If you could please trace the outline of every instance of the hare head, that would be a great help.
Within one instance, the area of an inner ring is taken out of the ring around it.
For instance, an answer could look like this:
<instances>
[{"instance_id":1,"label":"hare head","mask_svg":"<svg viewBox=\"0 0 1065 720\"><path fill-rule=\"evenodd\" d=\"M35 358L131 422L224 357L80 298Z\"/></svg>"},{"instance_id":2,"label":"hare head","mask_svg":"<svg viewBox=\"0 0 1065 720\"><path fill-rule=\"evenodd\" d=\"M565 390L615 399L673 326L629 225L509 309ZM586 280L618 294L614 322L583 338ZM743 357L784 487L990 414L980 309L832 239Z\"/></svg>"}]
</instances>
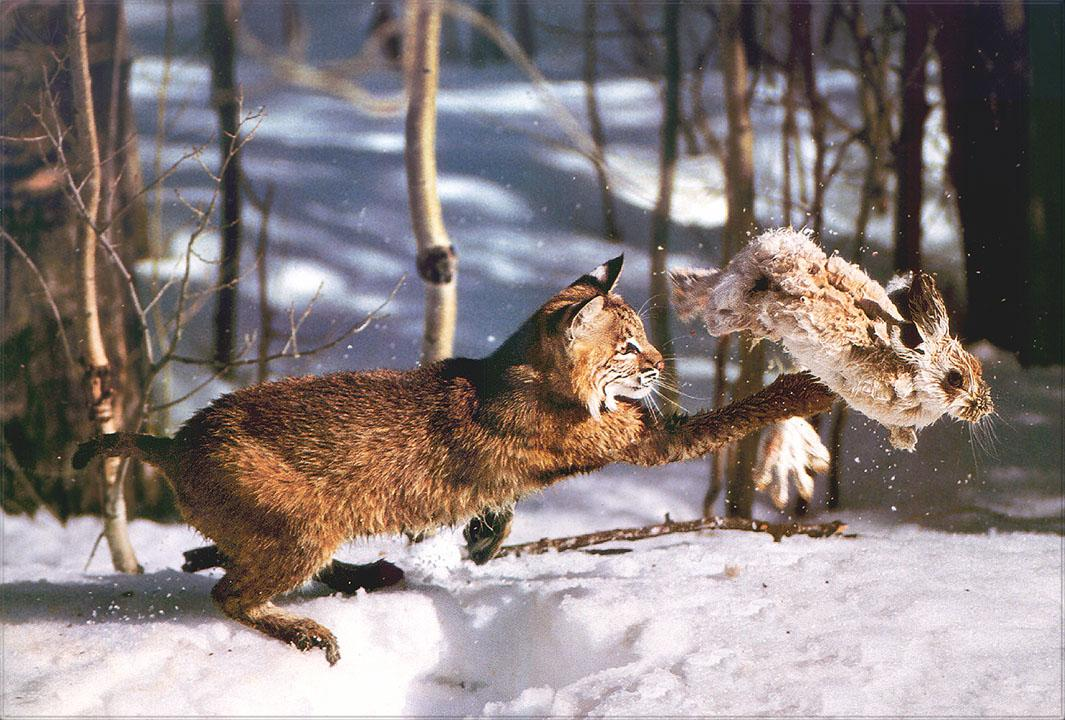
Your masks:
<instances>
[{"instance_id":1,"label":"hare head","mask_svg":"<svg viewBox=\"0 0 1065 720\"><path fill-rule=\"evenodd\" d=\"M923 397L925 408L929 415L947 413L953 417L974 423L992 412L994 408L989 387L982 377L981 365L949 332L946 307L932 277L919 271L906 276L894 278L887 286L889 296L906 322L891 329L891 347L913 370L914 389Z\"/></svg>"}]
</instances>

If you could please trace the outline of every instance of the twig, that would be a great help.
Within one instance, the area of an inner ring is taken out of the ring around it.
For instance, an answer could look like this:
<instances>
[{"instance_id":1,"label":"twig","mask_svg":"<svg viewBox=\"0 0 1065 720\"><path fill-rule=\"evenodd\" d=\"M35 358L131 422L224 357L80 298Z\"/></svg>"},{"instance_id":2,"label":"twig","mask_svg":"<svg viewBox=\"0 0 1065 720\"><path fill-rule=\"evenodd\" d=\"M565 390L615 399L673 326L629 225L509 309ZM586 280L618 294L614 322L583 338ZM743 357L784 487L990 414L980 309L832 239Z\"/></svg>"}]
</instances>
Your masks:
<instances>
[{"instance_id":1,"label":"twig","mask_svg":"<svg viewBox=\"0 0 1065 720\"><path fill-rule=\"evenodd\" d=\"M532 554L542 554L552 550L562 552L615 541L632 541L657 537L669 534L713 530L737 530L769 533L777 543L784 537L802 535L817 538L838 535L845 531L847 524L837 520L826 523L809 525L796 523L779 524L741 518L709 517L690 521L675 522L668 520L663 523L649 526L630 528L620 528L569 537L546 538L533 542L505 546L500 549L497 556Z\"/></svg>"},{"instance_id":2,"label":"twig","mask_svg":"<svg viewBox=\"0 0 1065 720\"><path fill-rule=\"evenodd\" d=\"M12 247L28 266L40 284L56 321L57 330L62 343L67 360L72 365L78 365L73 355L63 324L62 317L45 279L33 261L14 238L4 229L0 226L0 234Z\"/></svg>"},{"instance_id":3,"label":"twig","mask_svg":"<svg viewBox=\"0 0 1065 720\"><path fill-rule=\"evenodd\" d=\"M289 57L282 56L271 52L264 43L245 28L241 28L240 41L242 49L269 66L274 75L299 86L344 99L361 112L373 117L396 117L404 112L406 105L405 93L398 93L392 96L379 96L352 81L340 72L317 68Z\"/></svg>"},{"instance_id":4,"label":"twig","mask_svg":"<svg viewBox=\"0 0 1065 720\"><path fill-rule=\"evenodd\" d=\"M55 510L40 496L36 489L27 477L13 451L10 444L5 442L3 446L3 465L8 468L15 483L29 498L33 504L31 511L35 508L43 508L57 521L62 524L62 520Z\"/></svg>"},{"instance_id":5,"label":"twig","mask_svg":"<svg viewBox=\"0 0 1065 720\"><path fill-rule=\"evenodd\" d=\"M299 330L312 311L314 306L319 298L324 285L324 280L319 285L297 322L295 319L294 310L294 305L289 308L289 316L290 334L287 342L280 352L283 357L291 348L291 355L296 358L300 357L297 338Z\"/></svg>"},{"instance_id":6,"label":"twig","mask_svg":"<svg viewBox=\"0 0 1065 720\"><path fill-rule=\"evenodd\" d=\"M294 354L286 351L271 354L263 358L250 358L235 360L227 364L232 367L257 364L264 361L269 362L277 359L308 356L328 350L352 336L365 330L370 324L393 299L406 279L405 274L399 280L384 300L361 320L330 341L325 342L311 349ZM179 355L173 355L169 359L180 363L198 365L214 365L212 360Z\"/></svg>"}]
</instances>

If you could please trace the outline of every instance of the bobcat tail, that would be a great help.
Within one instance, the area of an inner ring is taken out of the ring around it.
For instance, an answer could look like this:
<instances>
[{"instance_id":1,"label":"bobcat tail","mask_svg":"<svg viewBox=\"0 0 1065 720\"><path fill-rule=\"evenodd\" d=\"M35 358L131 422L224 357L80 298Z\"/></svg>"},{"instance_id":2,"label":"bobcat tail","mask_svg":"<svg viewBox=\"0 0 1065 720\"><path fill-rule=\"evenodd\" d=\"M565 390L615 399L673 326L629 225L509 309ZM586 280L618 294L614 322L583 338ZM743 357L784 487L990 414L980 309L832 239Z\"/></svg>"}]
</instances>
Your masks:
<instances>
[{"instance_id":1,"label":"bobcat tail","mask_svg":"<svg viewBox=\"0 0 1065 720\"><path fill-rule=\"evenodd\" d=\"M82 469L97 455L112 457L116 456L137 458L157 466L161 465L166 459L174 443L171 438L140 434L120 432L120 433L107 434L80 443L72 459L73 469Z\"/></svg>"}]
</instances>

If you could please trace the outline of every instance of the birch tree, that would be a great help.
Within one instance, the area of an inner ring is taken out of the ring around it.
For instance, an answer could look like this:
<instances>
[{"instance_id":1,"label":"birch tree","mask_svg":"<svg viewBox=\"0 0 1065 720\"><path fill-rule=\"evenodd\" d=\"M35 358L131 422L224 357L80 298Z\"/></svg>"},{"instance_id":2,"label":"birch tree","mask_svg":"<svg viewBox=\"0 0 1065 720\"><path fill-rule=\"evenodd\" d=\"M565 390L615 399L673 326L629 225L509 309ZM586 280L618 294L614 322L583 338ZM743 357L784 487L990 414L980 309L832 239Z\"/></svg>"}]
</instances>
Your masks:
<instances>
[{"instance_id":1,"label":"birch tree","mask_svg":"<svg viewBox=\"0 0 1065 720\"><path fill-rule=\"evenodd\" d=\"M445 228L437 187L436 142L436 97L438 84L441 8L437 0L412 0L408 12L408 39L406 46L411 54L407 65L409 97L405 128L405 159L410 211L417 248L417 270L425 285L425 314L421 361L427 363L450 357L453 352L457 307L456 275L457 269L456 255Z\"/></svg>"},{"instance_id":2,"label":"birch tree","mask_svg":"<svg viewBox=\"0 0 1065 720\"><path fill-rule=\"evenodd\" d=\"M99 434L117 432L111 380L111 368L102 336L96 290L97 219L99 215L101 192L101 176L100 157L89 69L86 17L84 0L76 0L71 7L72 42L71 53L75 125L81 166L85 176L79 193L84 217L77 227L79 320L86 370L85 379L91 417ZM129 540L123 487L119 473L120 458L105 458L102 463L105 487L104 520L104 535L107 539L115 569L124 572L142 572Z\"/></svg>"}]
</instances>

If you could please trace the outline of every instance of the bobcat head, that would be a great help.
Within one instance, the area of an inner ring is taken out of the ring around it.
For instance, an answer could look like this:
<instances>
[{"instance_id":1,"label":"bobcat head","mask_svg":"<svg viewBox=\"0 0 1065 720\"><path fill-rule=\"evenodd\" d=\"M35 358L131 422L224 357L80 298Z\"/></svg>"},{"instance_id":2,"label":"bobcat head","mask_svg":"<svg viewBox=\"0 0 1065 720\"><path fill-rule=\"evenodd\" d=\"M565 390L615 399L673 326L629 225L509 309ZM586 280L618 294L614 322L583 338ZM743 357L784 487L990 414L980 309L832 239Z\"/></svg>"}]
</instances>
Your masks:
<instances>
[{"instance_id":1,"label":"bobcat head","mask_svg":"<svg viewBox=\"0 0 1065 720\"><path fill-rule=\"evenodd\" d=\"M647 339L642 322L637 312L612 291L621 273L624 256L619 256L581 277L553 297L539 309L524 329L532 334L528 348L529 358L553 390L586 407L593 418L599 419L603 411L615 411L618 407L618 398L640 400L651 394L664 366L662 355Z\"/></svg>"}]
</instances>

